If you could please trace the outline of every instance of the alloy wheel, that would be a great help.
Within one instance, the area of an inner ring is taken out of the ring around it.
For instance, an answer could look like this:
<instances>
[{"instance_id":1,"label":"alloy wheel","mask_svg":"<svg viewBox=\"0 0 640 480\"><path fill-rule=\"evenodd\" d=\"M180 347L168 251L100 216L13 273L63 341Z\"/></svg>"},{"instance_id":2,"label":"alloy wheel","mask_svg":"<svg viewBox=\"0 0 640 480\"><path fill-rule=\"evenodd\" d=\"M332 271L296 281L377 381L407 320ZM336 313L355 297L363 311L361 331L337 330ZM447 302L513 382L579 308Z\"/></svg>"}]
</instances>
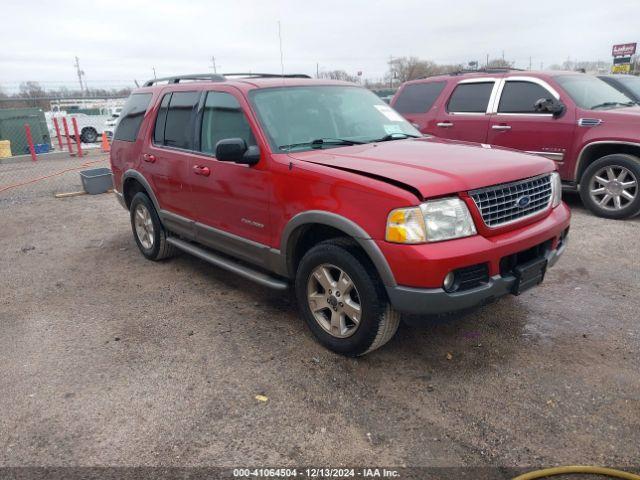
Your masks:
<instances>
[{"instance_id":1,"label":"alloy wheel","mask_svg":"<svg viewBox=\"0 0 640 480\"><path fill-rule=\"evenodd\" d=\"M630 170L622 166L615 165L611 165L602 168L596 172L591 179L589 186L589 194L592 200L601 208L611 211L616 211L624 209L632 202L633 202L638 194L638 180Z\"/></svg>"},{"instance_id":2,"label":"alloy wheel","mask_svg":"<svg viewBox=\"0 0 640 480\"><path fill-rule=\"evenodd\" d=\"M332 336L339 338L347 338L355 333L360 323L362 311L362 307L359 294L353 281L341 268L331 264L321 264L311 272L307 284L307 298L309 307L317 323Z\"/></svg>"},{"instance_id":3,"label":"alloy wheel","mask_svg":"<svg viewBox=\"0 0 640 480\"><path fill-rule=\"evenodd\" d=\"M144 204L141 203L136 206L134 217L134 221L136 234L141 245L148 250L152 248L154 243L154 231L153 222L149 211Z\"/></svg>"}]
</instances>

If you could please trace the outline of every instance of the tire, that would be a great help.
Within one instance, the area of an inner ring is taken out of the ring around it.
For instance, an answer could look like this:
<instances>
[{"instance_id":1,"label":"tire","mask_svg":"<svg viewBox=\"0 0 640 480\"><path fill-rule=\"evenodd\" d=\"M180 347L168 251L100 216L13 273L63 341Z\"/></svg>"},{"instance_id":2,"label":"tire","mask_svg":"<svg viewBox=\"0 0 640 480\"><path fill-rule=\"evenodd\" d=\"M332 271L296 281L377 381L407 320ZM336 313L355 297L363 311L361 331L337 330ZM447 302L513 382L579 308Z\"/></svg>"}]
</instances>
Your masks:
<instances>
[{"instance_id":1,"label":"tire","mask_svg":"<svg viewBox=\"0 0 640 480\"><path fill-rule=\"evenodd\" d=\"M337 353L348 356L360 356L379 348L389 341L394 335L400 322L400 314L392 308L387 299L385 290L374 268L365 256L353 245L343 239L325 241L309 250L303 257L296 272L295 289L297 300L304 318L312 333L323 346ZM328 272L328 276L318 277L314 273ZM325 286L317 279L321 277ZM312 302L316 310L312 310Z\"/></svg>"},{"instance_id":2,"label":"tire","mask_svg":"<svg viewBox=\"0 0 640 480\"><path fill-rule=\"evenodd\" d=\"M98 137L97 131L93 128L89 127L83 129L80 136L83 143L93 143L97 141Z\"/></svg>"},{"instance_id":3,"label":"tire","mask_svg":"<svg viewBox=\"0 0 640 480\"><path fill-rule=\"evenodd\" d=\"M623 219L630 218L640 213L640 158L627 154L611 154L603 157L595 161L586 169L581 178L579 192L584 205L593 213L598 216L611 219Z\"/></svg>"},{"instance_id":4,"label":"tire","mask_svg":"<svg viewBox=\"0 0 640 480\"><path fill-rule=\"evenodd\" d=\"M139 192L133 197L130 207L130 216L133 235L137 245L143 255L150 260L156 261L171 257L175 254L175 247L167 242L168 233L162 225L153 204L145 192Z\"/></svg>"}]
</instances>

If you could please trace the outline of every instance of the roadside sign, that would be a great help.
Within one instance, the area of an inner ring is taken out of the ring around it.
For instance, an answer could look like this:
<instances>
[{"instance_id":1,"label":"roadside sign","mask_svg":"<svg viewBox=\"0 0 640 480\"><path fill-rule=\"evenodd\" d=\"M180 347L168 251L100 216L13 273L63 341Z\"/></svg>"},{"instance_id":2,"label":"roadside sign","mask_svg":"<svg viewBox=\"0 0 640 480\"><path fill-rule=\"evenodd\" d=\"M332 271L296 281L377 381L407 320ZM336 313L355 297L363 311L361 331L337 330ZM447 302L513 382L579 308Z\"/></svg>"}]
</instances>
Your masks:
<instances>
[{"instance_id":1,"label":"roadside sign","mask_svg":"<svg viewBox=\"0 0 640 480\"><path fill-rule=\"evenodd\" d=\"M628 63L624 64L620 64L614 65L613 64L611 72L615 74L626 74L630 73L631 67L630 69L631 65Z\"/></svg>"},{"instance_id":2,"label":"roadside sign","mask_svg":"<svg viewBox=\"0 0 640 480\"><path fill-rule=\"evenodd\" d=\"M631 57L614 57L613 62L614 65L625 64L630 64L631 62Z\"/></svg>"},{"instance_id":3,"label":"roadside sign","mask_svg":"<svg viewBox=\"0 0 640 480\"><path fill-rule=\"evenodd\" d=\"M636 52L636 43L628 43L624 44L618 44L613 46L612 52L612 56L616 57L617 56L633 56Z\"/></svg>"}]
</instances>

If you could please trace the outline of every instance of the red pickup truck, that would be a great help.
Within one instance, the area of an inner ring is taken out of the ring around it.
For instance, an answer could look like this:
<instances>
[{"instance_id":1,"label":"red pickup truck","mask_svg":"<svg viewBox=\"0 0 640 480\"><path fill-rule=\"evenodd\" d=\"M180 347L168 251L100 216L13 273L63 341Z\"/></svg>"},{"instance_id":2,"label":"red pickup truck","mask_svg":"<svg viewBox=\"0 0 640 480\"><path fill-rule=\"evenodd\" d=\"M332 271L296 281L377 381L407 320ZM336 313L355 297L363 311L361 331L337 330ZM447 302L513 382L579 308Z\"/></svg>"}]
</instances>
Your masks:
<instances>
[{"instance_id":1,"label":"red pickup truck","mask_svg":"<svg viewBox=\"0 0 640 480\"><path fill-rule=\"evenodd\" d=\"M497 69L437 76L407 82L402 85L390 104L423 133L443 138L475 142L511 148L547 157L555 162L566 188L579 191L584 204L596 215L617 219L628 218L640 214L640 195L638 191L640 176L640 108L629 98L597 77L574 72L554 71L535 72Z\"/></svg>"},{"instance_id":2,"label":"red pickup truck","mask_svg":"<svg viewBox=\"0 0 640 480\"><path fill-rule=\"evenodd\" d=\"M124 107L114 134L110 157L117 197L129 212L133 236L144 257L160 261L179 249L264 286L282 290L293 284L302 315L316 338L326 347L346 355L361 355L384 345L396 331L401 313L438 314L476 306L510 293L517 295L538 284L565 249L571 213L561 200L561 183L552 160L504 149L422 137L420 133L372 92L349 83L263 74L238 75L196 75L154 80L134 92Z\"/></svg>"}]
</instances>

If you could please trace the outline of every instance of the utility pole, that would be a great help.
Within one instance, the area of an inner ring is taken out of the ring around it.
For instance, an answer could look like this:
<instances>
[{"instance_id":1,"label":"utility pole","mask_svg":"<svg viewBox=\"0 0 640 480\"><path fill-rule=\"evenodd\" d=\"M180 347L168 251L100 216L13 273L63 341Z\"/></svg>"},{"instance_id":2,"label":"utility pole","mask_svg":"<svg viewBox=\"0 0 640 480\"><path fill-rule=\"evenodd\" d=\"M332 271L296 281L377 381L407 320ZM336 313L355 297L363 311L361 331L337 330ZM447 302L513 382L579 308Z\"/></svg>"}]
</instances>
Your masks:
<instances>
[{"instance_id":1,"label":"utility pole","mask_svg":"<svg viewBox=\"0 0 640 480\"><path fill-rule=\"evenodd\" d=\"M529 68L528 68L530 72L532 69L532 58L530 55L529 60Z\"/></svg>"},{"instance_id":2,"label":"utility pole","mask_svg":"<svg viewBox=\"0 0 640 480\"><path fill-rule=\"evenodd\" d=\"M152 67L153 72L154 80L157 79L155 67Z\"/></svg>"},{"instance_id":3,"label":"utility pole","mask_svg":"<svg viewBox=\"0 0 640 480\"><path fill-rule=\"evenodd\" d=\"M487 52L486 57L485 69L486 68L488 68L489 64L489 55Z\"/></svg>"},{"instance_id":4,"label":"utility pole","mask_svg":"<svg viewBox=\"0 0 640 480\"><path fill-rule=\"evenodd\" d=\"M217 67L215 59L215 56L212 56L211 58L212 64L211 68L213 68L214 74L217 74Z\"/></svg>"},{"instance_id":5,"label":"utility pole","mask_svg":"<svg viewBox=\"0 0 640 480\"><path fill-rule=\"evenodd\" d=\"M317 62L316 67L316 78L319 79L319 62Z\"/></svg>"},{"instance_id":6,"label":"utility pole","mask_svg":"<svg viewBox=\"0 0 640 480\"><path fill-rule=\"evenodd\" d=\"M394 75L392 67L393 56L391 55L390 54L388 63L389 67L389 88L393 88L393 75Z\"/></svg>"},{"instance_id":7,"label":"utility pole","mask_svg":"<svg viewBox=\"0 0 640 480\"><path fill-rule=\"evenodd\" d=\"M75 59L75 63L74 65L76 68L78 78L80 87L80 91L84 94L85 90L85 86L83 86L83 81L82 77L86 74L80 68L79 59L76 55Z\"/></svg>"}]
</instances>

